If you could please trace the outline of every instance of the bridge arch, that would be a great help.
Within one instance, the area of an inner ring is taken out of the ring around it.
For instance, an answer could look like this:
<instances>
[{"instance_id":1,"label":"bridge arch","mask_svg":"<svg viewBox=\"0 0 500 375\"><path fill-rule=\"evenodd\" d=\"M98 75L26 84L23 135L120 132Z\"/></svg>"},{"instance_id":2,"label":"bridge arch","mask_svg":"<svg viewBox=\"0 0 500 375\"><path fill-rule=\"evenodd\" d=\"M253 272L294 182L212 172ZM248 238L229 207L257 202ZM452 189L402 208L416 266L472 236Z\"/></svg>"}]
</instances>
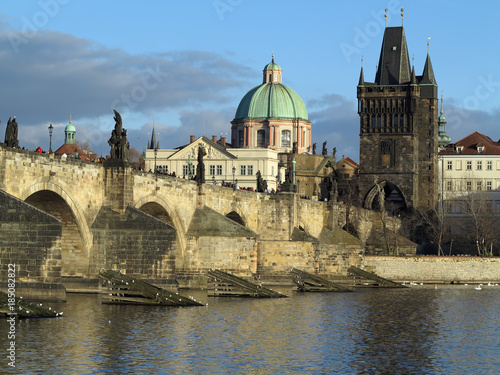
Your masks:
<instances>
[{"instance_id":1,"label":"bridge arch","mask_svg":"<svg viewBox=\"0 0 500 375\"><path fill-rule=\"evenodd\" d=\"M234 204L231 204L231 206L224 214L226 217L241 225L248 227L248 222L246 218L244 213L240 207Z\"/></svg>"},{"instance_id":2,"label":"bridge arch","mask_svg":"<svg viewBox=\"0 0 500 375\"><path fill-rule=\"evenodd\" d=\"M52 182L38 182L32 185L21 194L20 199L33 206L56 217L63 222L63 246L67 245L67 249L63 249L63 266L62 273L70 275L84 275L88 273L88 269L92 255L93 238L87 221L83 211L75 199L73 199L66 189L60 185ZM80 240L74 238L75 226L81 239L81 249L80 246Z\"/></svg>"},{"instance_id":3,"label":"bridge arch","mask_svg":"<svg viewBox=\"0 0 500 375\"><path fill-rule=\"evenodd\" d=\"M372 209L380 210L380 206L378 201L379 189L382 189L385 197L384 198L386 210L407 210L407 203L406 198L400 188L396 185L389 181L385 180L372 186L372 187L368 192L365 197L363 207L368 209Z\"/></svg>"},{"instance_id":4,"label":"bridge arch","mask_svg":"<svg viewBox=\"0 0 500 375\"><path fill-rule=\"evenodd\" d=\"M177 246L176 253L181 256L177 260L181 260L184 262L187 245L186 242L186 231L179 216L173 208L172 210L173 205L168 203L167 200L157 195L149 195L141 198L135 204L135 208L145 212L150 215L171 225L176 229Z\"/></svg>"}]
</instances>

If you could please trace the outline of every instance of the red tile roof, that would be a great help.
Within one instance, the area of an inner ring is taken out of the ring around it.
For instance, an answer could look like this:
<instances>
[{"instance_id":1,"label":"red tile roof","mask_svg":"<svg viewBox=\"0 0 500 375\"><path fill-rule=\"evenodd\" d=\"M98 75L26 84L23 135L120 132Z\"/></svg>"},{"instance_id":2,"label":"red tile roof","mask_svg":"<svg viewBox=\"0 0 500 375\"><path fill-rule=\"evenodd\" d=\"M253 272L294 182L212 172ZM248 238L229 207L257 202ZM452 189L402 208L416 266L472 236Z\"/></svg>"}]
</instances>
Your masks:
<instances>
[{"instance_id":1,"label":"red tile roof","mask_svg":"<svg viewBox=\"0 0 500 375\"><path fill-rule=\"evenodd\" d=\"M448 146L443 150L438 153L441 154L457 154L456 146L462 146L463 148L460 154L473 155L500 155L500 142L493 141L488 137L478 132L475 132L462 139L455 143ZM484 147L483 152L478 152L478 147Z\"/></svg>"}]
</instances>

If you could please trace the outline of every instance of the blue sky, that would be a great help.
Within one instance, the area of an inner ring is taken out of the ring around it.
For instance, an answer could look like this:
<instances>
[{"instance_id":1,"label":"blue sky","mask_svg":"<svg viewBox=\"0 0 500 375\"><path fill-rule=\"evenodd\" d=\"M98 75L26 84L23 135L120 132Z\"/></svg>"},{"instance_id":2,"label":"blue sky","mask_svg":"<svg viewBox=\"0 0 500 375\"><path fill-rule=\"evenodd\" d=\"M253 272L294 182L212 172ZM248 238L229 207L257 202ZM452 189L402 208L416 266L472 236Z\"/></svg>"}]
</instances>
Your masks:
<instances>
[{"instance_id":1,"label":"blue sky","mask_svg":"<svg viewBox=\"0 0 500 375\"><path fill-rule=\"evenodd\" d=\"M313 141L319 145L327 139L329 148L337 147L338 155L344 154L355 160L359 160L359 122L356 110L356 87L363 56L365 81L373 81L384 29L384 8L388 9L388 26L401 26L400 8L404 8L404 24L410 55L414 60L417 75L422 73L430 36L430 54L439 89L444 94L448 133L454 142L477 130L497 141L500 137L500 75L497 37L499 33L500 2L402 0L380 1L219 0L177 1L57 0L17 1L2 1L0 13L0 121L0 137L3 138L8 117L15 115L18 121L20 145L33 150L38 145L48 149L48 123L54 124L53 150L61 145L70 114L77 129L77 141L90 143L97 154L109 154L108 140L114 125L112 107L120 112L132 146L141 151L145 148L154 121L161 147L174 147L187 143L190 135L230 135L230 124L240 100L248 90L261 83L262 68L270 61L272 52L283 69L283 83L295 90L303 99L313 124Z\"/></svg>"}]
</instances>

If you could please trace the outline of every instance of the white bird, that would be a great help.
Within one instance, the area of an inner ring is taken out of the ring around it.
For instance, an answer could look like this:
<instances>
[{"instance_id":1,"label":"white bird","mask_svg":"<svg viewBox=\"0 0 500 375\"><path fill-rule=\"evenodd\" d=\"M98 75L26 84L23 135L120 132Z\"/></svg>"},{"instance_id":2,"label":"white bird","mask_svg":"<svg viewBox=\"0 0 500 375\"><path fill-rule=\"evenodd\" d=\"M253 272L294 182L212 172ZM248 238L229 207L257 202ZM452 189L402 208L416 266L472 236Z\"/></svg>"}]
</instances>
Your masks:
<instances>
[{"instance_id":1,"label":"white bird","mask_svg":"<svg viewBox=\"0 0 500 375\"><path fill-rule=\"evenodd\" d=\"M476 287L475 286L475 290L482 290L481 285L480 285Z\"/></svg>"}]
</instances>

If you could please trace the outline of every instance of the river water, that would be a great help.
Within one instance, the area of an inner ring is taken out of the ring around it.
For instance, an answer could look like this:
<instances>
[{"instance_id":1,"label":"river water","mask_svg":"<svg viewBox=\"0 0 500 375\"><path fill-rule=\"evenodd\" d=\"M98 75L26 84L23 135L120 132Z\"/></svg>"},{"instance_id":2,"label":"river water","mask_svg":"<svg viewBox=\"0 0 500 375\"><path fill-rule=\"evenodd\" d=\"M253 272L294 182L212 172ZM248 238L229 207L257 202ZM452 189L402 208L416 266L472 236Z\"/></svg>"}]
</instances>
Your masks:
<instances>
[{"instance_id":1,"label":"river water","mask_svg":"<svg viewBox=\"0 0 500 375\"><path fill-rule=\"evenodd\" d=\"M17 320L16 325L16 368L9 368L7 356L7 320L0 320L0 346L2 350L0 373L31 374L495 374L500 373L500 286L484 286L480 292L472 286L431 286L416 286L406 289L364 289L351 293L297 293L290 290L275 288L288 294L292 298L264 299L213 298L202 291L183 291L204 302L209 306L176 308L142 306L102 305L100 296L68 294L66 303L43 303L64 312L64 318Z\"/></svg>"}]
</instances>

